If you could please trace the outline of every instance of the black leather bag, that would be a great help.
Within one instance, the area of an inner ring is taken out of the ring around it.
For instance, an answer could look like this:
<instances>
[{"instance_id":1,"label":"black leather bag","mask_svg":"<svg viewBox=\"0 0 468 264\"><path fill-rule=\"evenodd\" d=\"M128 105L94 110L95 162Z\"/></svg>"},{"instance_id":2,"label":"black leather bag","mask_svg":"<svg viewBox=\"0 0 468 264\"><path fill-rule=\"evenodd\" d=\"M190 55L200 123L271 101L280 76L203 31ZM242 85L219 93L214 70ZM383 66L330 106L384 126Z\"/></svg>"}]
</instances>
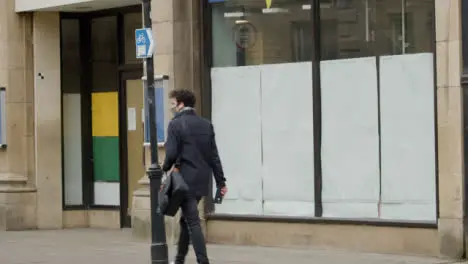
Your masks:
<instances>
[{"instance_id":1,"label":"black leather bag","mask_svg":"<svg viewBox=\"0 0 468 264\"><path fill-rule=\"evenodd\" d=\"M181 204L190 190L179 170L175 168L171 173L166 179L163 187L159 194L159 208L162 214L168 216L175 216ZM182 120L182 128L185 133L187 130L187 124ZM176 162L176 168L177 168L180 163L180 156Z\"/></svg>"},{"instance_id":2,"label":"black leather bag","mask_svg":"<svg viewBox=\"0 0 468 264\"><path fill-rule=\"evenodd\" d=\"M181 204L185 198L189 190L188 186L179 171L173 171L167 178L161 191L159 195L159 207L162 214L168 216L175 216Z\"/></svg>"}]
</instances>

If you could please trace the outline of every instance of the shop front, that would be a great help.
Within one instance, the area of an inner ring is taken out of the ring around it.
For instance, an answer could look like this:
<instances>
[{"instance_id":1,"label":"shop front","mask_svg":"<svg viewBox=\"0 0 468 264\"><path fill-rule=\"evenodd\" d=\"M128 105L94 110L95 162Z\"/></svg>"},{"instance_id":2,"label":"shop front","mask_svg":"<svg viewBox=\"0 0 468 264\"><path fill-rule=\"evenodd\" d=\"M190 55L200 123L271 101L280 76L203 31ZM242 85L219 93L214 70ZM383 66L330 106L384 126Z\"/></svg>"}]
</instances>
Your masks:
<instances>
[{"instance_id":1,"label":"shop front","mask_svg":"<svg viewBox=\"0 0 468 264\"><path fill-rule=\"evenodd\" d=\"M33 187L37 202L34 209L35 215L28 216L28 221L34 224L30 228L67 228L86 227L115 228L130 227L133 193L139 186L138 182L145 174L144 161L144 106L143 65L135 56L135 29L143 27L140 1L106 1L42 2L17 0L16 6L17 15L11 10L12 14L19 17L31 17L31 44L33 57L29 58L34 76L33 81L28 83L34 88L33 107L34 118L27 120L34 129L31 152L35 166L33 177L29 185Z\"/></svg>"},{"instance_id":2,"label":"shop front","mask_svg":"<svg viewBox=\"0 0 468 264\"><path fill-rule=\"evenodd\" d=\"M230 190L223 204L209 207L208 236L212 242L291 246L334 246L378 252L409 252L427 254L438 254L437 230L439 214L435 50L436 52L435 0L300 1L296 0L250 1L210 0L205 6L205 22L210 24L209 35L205 41L210 50L211 114ZM383 236L390 242L378 243Z\"/></svg>"},{"instance_id":3,"label":"shop front","mask_svg":"<svg viewBox=\"0 0 468 264\"><path fill-rule=\"evenodd\" d=\"M463 140L463 104L460 80L462 73L461 0L213 0L195 1L175 0L170 4L153 0L152 20L156 46L154 57L156 74L168 76L163 89L158 90L160 112L165 112L157 122L161 132L170 118L164 99L169 89L192 88L200 100L196 107L200 114L212 120L230 191L222 204L214 205L209 196L204 206L208 241L216 243L294 247L326 246L373 252L436 255L458 258L465 255L465 182ZM2 114L0 162L0 192L6 200L0 200L0 206L9 210L4 216L5 229L91 227L119 228L129 226L148 237L150 208L147 180L144 176L145 140L142 63L135 58L134 29L141 26L141 7L137 1L84 1L64 5L18 8L28 0L16 0L16 14L11 0L1 21L13 29L11 38L0 41L7 55L0 72ZM175 238L175 228L166 230Z\"/></svg>"}]
</instances>

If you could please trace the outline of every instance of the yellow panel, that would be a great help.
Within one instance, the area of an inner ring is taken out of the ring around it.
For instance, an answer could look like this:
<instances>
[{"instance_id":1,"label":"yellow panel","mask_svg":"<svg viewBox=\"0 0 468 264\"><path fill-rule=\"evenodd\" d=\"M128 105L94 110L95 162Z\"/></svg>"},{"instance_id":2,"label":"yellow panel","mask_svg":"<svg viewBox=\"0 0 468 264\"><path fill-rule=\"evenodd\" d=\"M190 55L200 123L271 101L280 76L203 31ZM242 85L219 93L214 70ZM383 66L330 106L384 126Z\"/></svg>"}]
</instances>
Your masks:
<instances>
[{"instance_id":1,"label":"yellow panel","mask_svg":"<svg viewBox=\"0 0 468 264\"><path fill-rule=\"evenodd\" d=\"M106 136L119 136L119 129L118 122L119 124L118 107L118 92L103 92L101 93L92 93L92 135L101 137Z\"/></svg>"}]
</instances>

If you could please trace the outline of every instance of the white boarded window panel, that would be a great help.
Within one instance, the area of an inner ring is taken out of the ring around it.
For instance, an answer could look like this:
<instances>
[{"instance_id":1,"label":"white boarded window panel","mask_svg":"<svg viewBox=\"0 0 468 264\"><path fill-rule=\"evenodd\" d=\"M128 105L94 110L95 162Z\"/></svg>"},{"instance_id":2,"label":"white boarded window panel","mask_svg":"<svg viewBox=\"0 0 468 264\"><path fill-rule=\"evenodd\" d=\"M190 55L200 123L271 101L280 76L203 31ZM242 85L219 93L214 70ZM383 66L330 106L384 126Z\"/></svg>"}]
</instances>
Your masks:
<instances>
[{"instance_id":1,"label":"white boarded window panel","mask_svg":"<svg viewBox=\"0 0 468 264\"><path fill-rule=\"evenodd\" d=\"M64 174L65 196L65 205L80 205L83 203L82 190L82 146L81 123L81 98L80 94L63 94L63 121L64 153Z\"/></svg>"},{"instance_id":2,"label":"white boarded window panel","mask_svg":"<svg viewBox=\"0 0 468 264\"><path fill-rule=\"evenodd\" d=\"M119 206L120 204L120 183L112 182L94 182L94 204L96 205L115 206Z\"/></svg>"},{"instance_id":3,"label":"white boarded window panel","mask_svg":"<svg viewBox=\"0 0 468 264\"><path fill-rule=\"evenodd\" d=\"M261 103L263 146L263 172L264 215L314 216L314 153L313 136L312 71L310 62L300 63L267 65L261 66L261 72L262 98Z\"/></svg>"},{"instance_id":4,"label":"white boarded window panel","mask_svg":"<svg viewBox=\"0 0 468 264\"><path fill-rule=\"evenodd\" d=\"M216 213L237 214L262 214L261 142L260 90L260 67L227 67L225 68L213 68L211 73L212 85L212 120L214 125L218 147L227 180L229 191L221 205L216 205Z\"/></svg>"},{"instance_id":5,"label":"white boarded window panel","mask_svg":"<svg viewBox=\"0 0 468 264\"><path fill-rule=\"evenodd\" d=\"M435 150L434 92L434 79L433 56L430 52L421 54L390 56L380 57L380 104L381 109L382 193L381 217L385 219L402 220L436 221Z\"/></svg>"},{"instance_id":6,"label":"white boarded window panel","mask_svg":"<svg viewBox=\"0 0 468 264\"><path fill-rule=\"evenodd\" d=\"M327 61L321 62L322 126L322 143L323 213L323 217L370 218L378 218L378 207L380 182L379 177L379 146L378 123L378 106L376 58L363 58Z\"/></svg>"}]
</instances>

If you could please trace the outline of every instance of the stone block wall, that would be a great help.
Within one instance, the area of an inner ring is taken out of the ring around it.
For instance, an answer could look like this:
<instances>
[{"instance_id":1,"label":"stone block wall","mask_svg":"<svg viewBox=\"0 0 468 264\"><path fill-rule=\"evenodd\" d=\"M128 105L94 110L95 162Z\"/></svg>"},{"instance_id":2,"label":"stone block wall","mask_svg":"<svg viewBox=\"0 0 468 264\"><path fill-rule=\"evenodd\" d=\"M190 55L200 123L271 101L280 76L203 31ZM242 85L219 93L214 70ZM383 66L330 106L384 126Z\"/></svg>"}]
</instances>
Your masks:
<instances>
[{"instance_id":1,"label":"stone block wall","mask_svg":"<svg viewBox=\"0 0 468 264\"><path fill-rule=\"evenodd\" d=\"M438 157L439 207L440 211L438 227L440 254L451 258L461 258L464 254L464 229L463 225L464 212L463 208L464 184L464 152L463 147L464 143L463 134L463 96L461 84L462 63L461 0L449 1L435 0L436 28L436 55L437 111Z\"/></svg>"},{"instance_id":2,"label":"stone block wall","mask_svg":"<svg viewBox=\"0 0 468 264\"><path fill-rule=\"evenodd\" d=\"M0 230L19 230L36 228L36 191L34 187L35 179L35 173L34 102L33 49L33 14L15 14L15 0L5 0L0 2L0 87L5 87L6 95L7 149L0 149Z\"/></svg>"}]
</instances>

